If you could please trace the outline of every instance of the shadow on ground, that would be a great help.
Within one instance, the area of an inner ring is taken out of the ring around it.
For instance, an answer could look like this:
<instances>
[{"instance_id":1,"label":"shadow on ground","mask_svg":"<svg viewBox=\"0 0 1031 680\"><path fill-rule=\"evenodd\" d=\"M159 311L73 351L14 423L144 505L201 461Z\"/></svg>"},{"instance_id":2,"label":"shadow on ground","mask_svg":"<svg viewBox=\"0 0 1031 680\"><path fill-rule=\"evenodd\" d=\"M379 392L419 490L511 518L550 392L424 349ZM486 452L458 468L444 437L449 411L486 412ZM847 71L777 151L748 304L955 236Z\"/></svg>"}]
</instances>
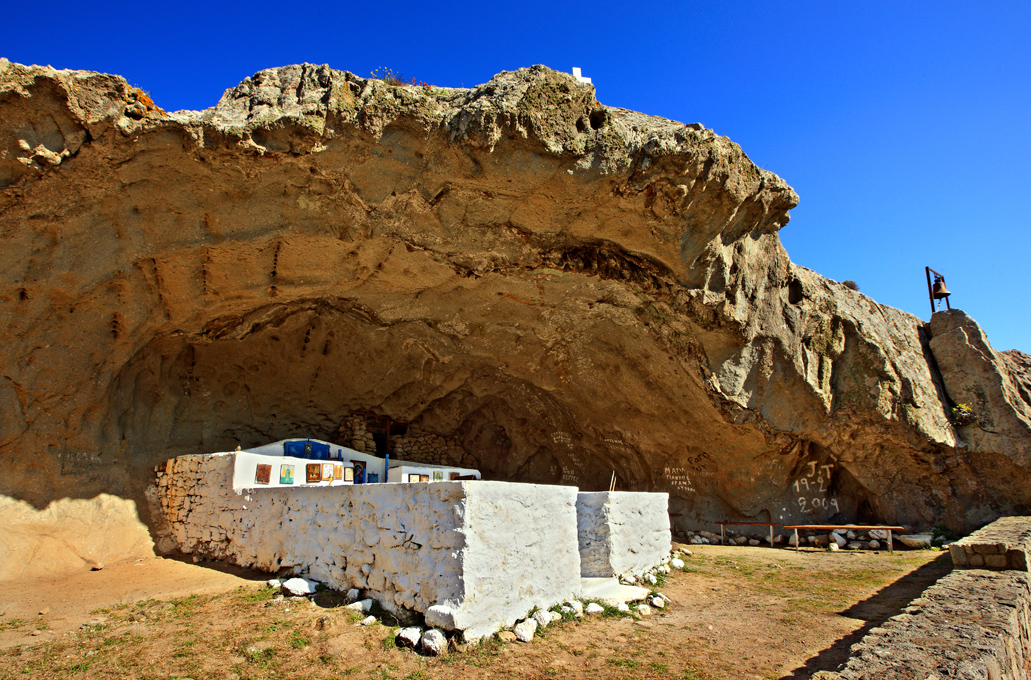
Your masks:
<instances>
[{"instance_id":1,"label":"shadow on ground","mask_svg":"<svg viewBox=\"0 0 1031 680\"><path fill-rule=\"evenodd\" d=\"M935 559L880 590L870 597L840 612L844 616L865 621L864 625L852 633L841 638L786 676L781 680L808 680L815 673L822 670L834 671L847 661L851 647L858 642L873 628L880 626L890 618L902 612L903 608L924 591L953 569L949 553L945 551Z\"/></svg>"}]
</instances>

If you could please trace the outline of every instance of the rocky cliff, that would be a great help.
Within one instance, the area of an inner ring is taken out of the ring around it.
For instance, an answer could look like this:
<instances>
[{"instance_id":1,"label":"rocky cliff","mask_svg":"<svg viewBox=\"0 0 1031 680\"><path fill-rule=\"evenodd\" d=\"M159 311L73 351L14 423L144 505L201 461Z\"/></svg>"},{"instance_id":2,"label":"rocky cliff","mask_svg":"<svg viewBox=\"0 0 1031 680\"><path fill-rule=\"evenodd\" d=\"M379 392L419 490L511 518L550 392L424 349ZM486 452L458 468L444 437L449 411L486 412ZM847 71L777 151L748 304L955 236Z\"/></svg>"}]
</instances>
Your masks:
<instances>
[{"instance_id":1,"label":"rocky cliff","mask_svg":"<svg viewBox=\"0 0 1031 680\"><path fill-rule=\"evenodd\" d=\"M1031 511L1028 356L993 353L976 325L958 312L937 315L931 325L791 263L777 236L798 197L783 180L753 164L736 144L706 129L599 104L592 86L540 66L501 74L475 89L452 89L393 84L309 64L264 70L228 91L212 110L166 113L118 76L0 63L0 446L5 464L0 493L37 505L106 492L137 501L144 521L153 465L177 454L230 449L301 434L333 439L353 410L379 414L458 444L488 478L606 488L614 470L619 488L669 491L675 523L684 528L749 517L773 522L863 520L973 528L1004 513ZM976 401L978 422L957 428L949 421L952 405Z\"/></svg>"}]
</instances>

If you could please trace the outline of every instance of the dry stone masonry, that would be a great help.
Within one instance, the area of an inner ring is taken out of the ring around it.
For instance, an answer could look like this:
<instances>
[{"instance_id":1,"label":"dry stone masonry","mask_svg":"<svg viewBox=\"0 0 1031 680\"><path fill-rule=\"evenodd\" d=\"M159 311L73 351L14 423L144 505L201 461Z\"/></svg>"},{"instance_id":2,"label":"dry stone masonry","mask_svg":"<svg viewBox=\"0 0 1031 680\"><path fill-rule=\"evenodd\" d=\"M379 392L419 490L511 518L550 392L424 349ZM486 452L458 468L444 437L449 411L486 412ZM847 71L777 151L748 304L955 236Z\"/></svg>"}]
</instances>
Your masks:
<instances>
[{"instance_id":1,"label":"dry stone masonry","mask_svg":"<svg viewBox=\"0 0 1031 680\"><path fill-rule=\"evenodd\" d=\"M1031 586L1026 559L1027 538L1031 533L1031 517L1006 517L949 547L957 567L966 567L974 557L1000 558L999 564L1011 559L1015 567L998 566L999 571L975 568L957 569L943 578L910 603L903 613L893 617L880 627L874 628L858 643L852 647L850 659L836 676L841 680L879 680L883 678L955 678L965 680L1012 680L1028 678L1031 665Z\"/></svg>"},{"instance_id":2,"label":"dry stone masonry","mask_svg":"<svg viewBox=\"0 0 1031 680\"><path fill-rule=\"evenodd\" d=\"M998 570L1014 570L1026 572L1031 571L1031 517L1004 517L964 538L951 544L949 548L953 564L958 568L980 568Z\"/></svg>"}]
</instances>

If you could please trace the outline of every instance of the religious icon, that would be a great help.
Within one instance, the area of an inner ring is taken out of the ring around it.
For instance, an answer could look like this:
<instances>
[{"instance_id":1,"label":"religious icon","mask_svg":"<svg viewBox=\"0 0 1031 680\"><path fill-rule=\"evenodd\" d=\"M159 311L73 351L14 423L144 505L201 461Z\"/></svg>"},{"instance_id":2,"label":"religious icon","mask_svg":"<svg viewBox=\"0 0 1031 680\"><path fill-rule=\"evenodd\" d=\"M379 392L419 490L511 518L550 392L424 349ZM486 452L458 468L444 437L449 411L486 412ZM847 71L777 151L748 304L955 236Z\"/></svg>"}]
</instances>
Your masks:
<instances>
[{"instance_id":1,"label":"religious icon","mask_svg":"<svg viewBox=\"0 0 1031 680\"><path fill-rule=\"evenodd\" d=\"M378 473L372 473L370 471L367 475L366 482L371 484L375 484L379 482L379 478Z\"/></svg>"},{"instance_id":2,"label":"religious icon","mask_svg":"<svg viewBox=\"0 0 1031 680\"><path fill-rule=\"evenodd\" d=\"M294 465L288 464L281 465L280 484L293 484L294 480Z\"/></svg>"},{"instance_id":3,"label":"religious icon","mask_svg":"<svg viewBox=\"0 0 1031 680\"><path fill-rule=\"evenodd\" d=\"M270 483L271 471L272 466L268 464L258 464L256 468L255 483L266 485Z\"/></svg>"},{"instance_id":4,"label":"religious icon","mask_svg":"<svg viewBox=\"0 0 1031 680\"><path fill-rule=\"evenodd\" d=\"M333 480L341 480L343 475L343 466L340 464L333 464Z\"/></svg>"},{"instance_id":5,"label":"religious icon","mask_svg":"<svg viewBox=\"0 0 1031 680\"><path fill-rule=\"evenodd\" d=\"M361 484L365 483L365 462L352 460L351 462L353 467L354 475L354 484Z\"/></svg>"},{"instance_id":6,"label":"religious icon","mask_svg":"<svg viewBox=\"0 0 1031 680\"><path fill-rule=\"evenodd\" d=\"M322 465L319 463L310 463L306 465L306 483L317 483L321 481L321 473Z\"/></svg>"},{"instance_id":7,"label":"religious icon","mask_svg":"<svg viewBox=\"0 0 1031 680\"><path fill-rule=\"evenodd\" d=\"M334 466L332 463L322 463L322 481L332 481L334 472L333 470Z\"/></svg>"},{"instance_id":8,"label":"religious icon","mask_svg":"<svg viewBox=\"0 0 1031 680\"><path fill-rule=\"evenodd\" d=\"M408 482L411 483L419 482L420 480L420 475L416 474L409 474L408 477Z\"/></svg>"},{"instance_id":9,"label":"religious icon","mask_svg":"<svg viewBox=\"0 0 1031 680\"><path fill-rule=\"evenodd\" d=\"M429 475L419 475L419 481L422 482L428 482L429 480Z\"/></svg>"},{"instance_id":10,"label":"religious icon","mask_svg":"<svg viewBox=\"0 0 1031 680\"><path fill-rule=\"evenodd\" d=\"M443 481L443 471L434 471L433 474L433 481Z\"/></svg>"},{"instance_id":11,"label":"religious icon","mask_svg":"<svg viewBox=\"0 0 1031 680\"><path fill-rule=\"evenodd\" d=\"M459 479L461 475L461 473L457 472L450 472L449 477L449 479L453 481Z\"/></svg>"},{"instance_id":12,"label":"religious icon","mask_svg":"<svg viewBox=\"0 0 1031 680\"><path fill-rule=\"evenodd\" d=\"M348 466L343 468L343 481L353 483L354 479L354 471L352 467Z\"/></svg>"}]
</instances>

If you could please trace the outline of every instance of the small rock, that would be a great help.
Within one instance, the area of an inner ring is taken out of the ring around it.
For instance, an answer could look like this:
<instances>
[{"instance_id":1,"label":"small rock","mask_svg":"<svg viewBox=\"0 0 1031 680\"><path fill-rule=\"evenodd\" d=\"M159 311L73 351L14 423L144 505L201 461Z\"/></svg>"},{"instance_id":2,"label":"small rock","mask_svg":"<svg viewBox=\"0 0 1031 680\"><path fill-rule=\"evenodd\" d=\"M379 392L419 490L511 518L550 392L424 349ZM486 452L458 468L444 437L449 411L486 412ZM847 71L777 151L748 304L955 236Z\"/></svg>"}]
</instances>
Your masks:
<instances>
[{"instance_id":1,"label":"small rock","mask_svg":"<svg viewBox=\"0 0 1031 680\"><path fill-rule=\"evenodd\" d=\"M104 569L104 563L102 562L97 562L91 565L91 571L99 571Z\"/></svg>"},{"instance_id":2,"label":"small rock","mask_svg":"<svg viewBox=\"0 0 1031 680\"><path fill-rule=\"evenodd\" d=\"M282 588L285 594L289 596L306 596L315 593L318 585L316 582L301 578L294 577L282 583Z\"/></svg>"},{"instance_id":3,"label":"small rock","mask_svg":"<svg viewBox=\"0 0 1031 680\"><path fill-rule=\"evenodd\" d=\"M858 537L855 531L851 530L848 530L845 535L848 540L851 541L857 540Z\"/></svg>"},{"instance_id":4,"label":"small rock","mask_svg":"<svg viewBox=\"0 0 1031 680\"><path fill-rule=\"evenodd\" d=\"M703 544L708 542L704 539L696 536L688 538L688 544L698 545Z\"/></svg>"},{"instance_id":5,"label":"small rock","mask_svg":"<svg viewBox=\"0 0 1031 680\"><path fill-rule=\"evenodd\" d=\"M346 597L349 602L353 602L360 599L360 590L353 588L347 591Z\"/></svg>"},{"instance_id":6,"label":"small rock","mask_svg":"<svg viewBox=\"0 0 1031 680\"><path fill-rule=\"evenodd\" d=\"M655 608L660 609L664 608L665 602L661 597L652 597L649 601L650 605Z\"/></svg>"},{"instance_id":7,"label":"small rock","mask_svg":"<svg viewBox=\"0 0 1031 680\"><path fill-rule=\"evenodd\" d=\"M915 549L931 547L932 536L929 534L911 534L907 535L901 535L896 538L907 547Z\"/></svg>"},{"instance_id":8,"label":"small rock","mask_svg":"<svg viewBox=\"0 0 1031 680\"><path fill-rule=\"evenodd\" d=\"M844 548L847 544L847 542L843 535L837 532L832 532L828 535L829 540L837 544L838 548Z\"/></svg>"},{"instance_id":9,"label":"small rock","mask_svg":"<svg viewBox=\"0 0 1031 680\"><path fill-rule=\"evenodd\" d=\"M372 599L364 599L344 606L344 609L360 613L368 613L371 609L372 603Z\"/></svg>"},{"instance_id":10,"label":"small rock","mask_svg":"<svg viewBox=\"0 0 1031 680\"><path fill-rule=\"evenodd\" d=\"M562 615L574 615L575 611L571 607L563 605L559 609Z\"/></svg>"},{"instance_id":11,"label":"small rock","mask_svg":"<svg viewBox=\"0 0 1031 680\"><path fill-rule=\"evenodd\" d=\"M642 604L637 607L637 613L642 616L648 616L652 614L652 609L646 604Z\"/></svg>"},{"instance_id":12,"label":"small rock","mask_svg":"<svg viewBox=\"0 0 1031 680\"><path fill-rule=\"evenodd\" d=\"M855 541L851 541L846 545L847 549L852 550L859 550L865 548L866 544L860 541L856 540Z\"/></svg>"},{"instance_id":13,"label":"small rock","mask_svg":"<svg viewBox=\"0 0 1031 680\"><path fill-rule=\"evenodd\" d=\"M658 582L656 578L652 573L648 573L644 575L643 580L648 583L654 585Z\"/></svg>"},{"instance_id":14,"label":"small rock","mask_svg":"<svg viewBox=\"0 0 1031 680\"><path fill-rule=\"evenodd\" d=\"M869 536L873 539L881 540L884 541L888 538L887 534L887 530L878 529L874 529L869 531Z\"/></svg>"},{"instance_id":15,"label":"small rock","mask_svg":"<svg viewBox=\"0 0 1031 680\"><path fill-rule=\"evenodd\" d=\"M588 615L592 615L601 614L604 612L604 608L600 605L592 602L587 605L584 612Z\"/></svg>"},{"instance_id":16,"label":"small rock","mask_svg":"<svg viewBox=\"0 0 1031 680\"><path fill-rule=\"evenodd\" d=\"M832 551L836 551L840 550L840 549L839 545L835 542L833 542L828 544L828 549Z\"/></svg>"},{"instance_id":17,"label":"small rock","mask_svg":"<svg viewBox=\"0 0 1031 680\"><path fill-rule=\"evenodd\" d=\"M532 618L537 621L539 627L542 628L546 627L552 620L552 613L545 610L539 610L534 613Z\"/></svg>"},{"instance_id":18,"label":"small rock","mask_svg":"<svg viewBox=\"0 0 1031 680\"><path fill-rule=\"evenodd\" d=\"M514 626L513 631L515 633L517 640L526 643L532 641L538 625L536 621L531 618L519 623Z\"/></svg>"},{"instance_id":19,"label":"small rock","mask_svg":"<svg viewBox=\"0 0 1031 680\"><path fill-rule=\"evenodd\" d=\"M758 546L762 543L759 540L755 539L749 539L748 542L749 545L755 547L753 546Z\"/></svg>"},{"instance_id":20,"label":"small rock","mask_svg":"<svg viewBox=\"0 0 1031 680\"><path fill-rule=\"evenodd\" d=\"M678 558L671 559L671 566L675 569L682 569L686 566L684 561Z\"/></svg>"},{"instance_id":21,"label":"small rock","mask_svg":"<svg viewBox=\"0 0 1031 680\"><path fill-rule=\"evenodd\" d=\"M452 629L456 628L454 620L454 611L450 606L441 604L430 606L426 611L424 617L426 623L434 628Z\"/></svg>"},{"instance_id":22,"label":"small rock","mask_svg":"<svg viewBox=\"0 0 1031 680\"><path fill-rule=\"evenodd\" d=\"M376 624L377 620L375 616L370 615L359 622L359 625L366 626Z\"/></svg>"},{"instance_id":23,"label":"small rock","mask_svg":"<svg viewBox=\"0 0 1031 680\"><path fill-rule=\"evenodd\" d=\"M49 614L49 607L44 608L38 612L38 615L43 616Z\"/></svg>"},{"instance_id":24,"label":"small rock","mask_svg":"<svg viewBox=\"0 0 1031 680\"><path fill-rule=\"evenodd\" d=\"M793 534L789 536L787 544L793 548L796 544L796 535Z\"/></svg>"},{"instance_id":25,"label":"small rock","mask_svg":"<svg viewBox=\"0 0 1031 680\"><path fill-rule=\"evenodd\" d=\"M869 549L873 550L877 550L880 549L880 544L878 540L874 539L871 539L868 545ZM872 531L871 534L873 533Z\"/></svg>"},{"instance_id":26,"label":"small rock","mask_svg":"<svg viewBox=\"0 0 1031 680\"><path fill-rule=\"evenodd\" d=\"M272 588L281 588L283 584L282 580L278 578L274 578L267 581L267 585Z\"/></svg>"},{"instance_id":27,"label":"small rock","mask_svg":"<svg viewBox=\"0 0 1031 680\"><path fill-rule=\"evenodd\" d=\"M730 542L737 545L743 545L748 542L748 538L744 536L738 536L729 540Z\"/></svg>"},{"instance_id":28,"label":"small rock","mask_svg":"<svg viewBox=\"0 0 1031 680\"><path fill-rule=\"evenodd\" d=\"M664 574L668 574L670 573L670 569L667 565L662 565L658 567L657 571L658 571Z\"/></svg>"},{"instance_id":29,"label":"small rock","mask_svg":"<svg viewBox=\"0 0 1031 680\"><path fill-rule=\"evenodd\" d=\"M423 633L423 629L417 626L411 627L401 628L397 633L395 637L395 644L399 647L403 647L416 648L418 645Z\"/></svg>"},{"instance_id":30,"label":"small rock","mask_svg":"<svg viewBox=\"0 0 1031 680\"><path fill-rule=\"evenodd\" d=\"M617 607L617 609L621 612L629 613L631 610L628 604L626 603L619 603Z\"/></svg>"},{"instance_id":31,"label":"small rock","mask_svg":"<svg viewBox=\"0 0 1031 680\"><path fill-rule=\"evenodd\" d=\"M517 638L515 633L511 631L502 631L497 634L499 640L506 643L515 642Z\"/></svg>"},{"instance_id":32,"label":"small rock","mask_svg":"<svg viewBox=\"0 0 1031 680\"><path fill-rule=\"evenodd\" d=\"M584 610L584 606L583 603L577 600L572 600L565 603L577 614L582 614Z\"/></svg>"},{"instance_id":33,"label":"small rock","mask_svg":"<svg viewBox=\"0 0 1031 680\"><path fill-rule=\"evenodd\" d=\"M684 557L689 557L693 555L692 551L691 551L687 549L681 549L681 555Z\"/></svg>"},{"instance_id":34,"label":"small rock","mask_svg":"<svg viewBox=\"0 0 1031 680\"><path fill-rule=\"evenodd\" d=\"M420 644L422 649L428 654L433 656L437 656L444 652L447 647L447 638L440 629L434 628L425 632L422 637Z\"/></svg>"}]
</instances>

